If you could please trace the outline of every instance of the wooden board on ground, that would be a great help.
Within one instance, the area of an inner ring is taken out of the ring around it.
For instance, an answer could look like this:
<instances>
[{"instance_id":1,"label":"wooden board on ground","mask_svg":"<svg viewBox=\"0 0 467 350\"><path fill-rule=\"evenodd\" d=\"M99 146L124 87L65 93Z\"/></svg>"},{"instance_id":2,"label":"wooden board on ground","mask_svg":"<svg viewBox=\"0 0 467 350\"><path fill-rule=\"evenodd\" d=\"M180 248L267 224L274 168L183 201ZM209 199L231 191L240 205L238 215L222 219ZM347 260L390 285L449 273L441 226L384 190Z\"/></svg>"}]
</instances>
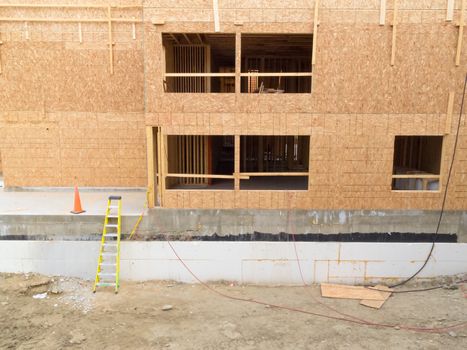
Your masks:
<instances>
[{"instance_id":1,"label":"wooden board on ground","mask_svg":"<svg viewBox=\"0 0 467 350\"><path fill-rule=\"evenodd\" d=\"M353 299L368 300L372 300L383 301L387 299L386 295L388 293L375 290L361 286L354 286L333 284L321 283L321 293L323 297L334 298Z\"/></svg>"},{"instance_id":2,"label":"wooden board on ground","mask_svg":"<svg viewBox=\"0 0 467 350\"><path fill-rule=\"evenodd\" d=\"M369 307L379 309L382 307L385 302L391 295L391 293L392 289L382 285L378 285L374 287L370 287L369 289L378 289L379 291L386 298L383 300L369 300L367 299L361 300L360 304ZM389 292L381 292L381 290L386 290Z\"/></svg>"}]
</instances>

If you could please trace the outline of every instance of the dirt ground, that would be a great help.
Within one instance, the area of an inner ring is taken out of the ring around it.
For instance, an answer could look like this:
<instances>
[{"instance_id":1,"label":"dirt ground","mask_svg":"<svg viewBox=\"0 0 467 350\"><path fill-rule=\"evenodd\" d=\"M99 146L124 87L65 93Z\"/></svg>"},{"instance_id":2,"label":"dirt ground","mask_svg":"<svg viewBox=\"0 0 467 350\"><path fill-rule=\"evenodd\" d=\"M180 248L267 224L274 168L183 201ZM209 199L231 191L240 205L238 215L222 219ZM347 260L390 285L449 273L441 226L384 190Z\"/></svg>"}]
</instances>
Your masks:
<instances>
[{"instance_id":1,"label":"dirt ground","mask_svg":"<svg viewBox=\"0 0 467 350\"><path fill-rule=\"evenodd\" d=\"M0 349L245 349L443 349L467 349L467 328L441 334L407 331L397 326L390 328L378 328L323 318L262 305L225 299L200 285L179 284L169 281L137 283L122 282L120 294L114 294L111 289L101 289L95 294L91 293L92 282L77 279L31 275L0 274ZM209 284L212 288L237 297L250 298L330 315L337 315L320 304L317 300L352 315L379 323L428 327L440 327L467 321L467 285L455 289L437 289L432 291L401 294L394 294L379 311L361 306L357 300L324 299L320 297L319 286L294 287L241 286L227 283ZM166 311L161 309L166 305L172 305L173 309Z\"/></svg>"}]
</instances>

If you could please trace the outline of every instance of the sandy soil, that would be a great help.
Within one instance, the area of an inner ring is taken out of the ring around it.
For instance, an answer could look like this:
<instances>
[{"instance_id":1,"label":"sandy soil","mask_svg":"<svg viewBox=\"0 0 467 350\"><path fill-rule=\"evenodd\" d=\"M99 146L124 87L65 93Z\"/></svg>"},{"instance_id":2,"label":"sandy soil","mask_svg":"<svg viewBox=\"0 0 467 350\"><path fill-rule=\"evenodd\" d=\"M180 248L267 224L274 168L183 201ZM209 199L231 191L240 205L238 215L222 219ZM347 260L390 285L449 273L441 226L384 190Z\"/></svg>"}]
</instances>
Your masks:
<instances>
[{"instance_id":1,"label":"sandy soil","mask_svg":"<svg viewBox=\"0 0 467 350\"><path fill-rule=\"evenodd\" d=\"M467 329L459 329L443 334L421 333L395 328L377 328L322 318L261 305L229 300L215 294L201 285L189 285L170 282L122 283L120 294L116 295L109 289L91 293L91 282L65 278L49 278L44 276L0 274L0 349L245 349L467 349ZM427 292L396 294L389 299L380 311L360 306L357 300L322 299L318 287L284 287L240 286L227 283L209 284L215 289L232 295L263 300L269 303L281 304L330 315L334 313L319 304L317 300L347 313L376 322L433 327L439 327L467 321L467 302L465 285L456 290L440 289ZM163 306L169 304L174 307L168 311L162 311ZM33 298L45 292L43 300Z\"/></svg>"}]
</instances>

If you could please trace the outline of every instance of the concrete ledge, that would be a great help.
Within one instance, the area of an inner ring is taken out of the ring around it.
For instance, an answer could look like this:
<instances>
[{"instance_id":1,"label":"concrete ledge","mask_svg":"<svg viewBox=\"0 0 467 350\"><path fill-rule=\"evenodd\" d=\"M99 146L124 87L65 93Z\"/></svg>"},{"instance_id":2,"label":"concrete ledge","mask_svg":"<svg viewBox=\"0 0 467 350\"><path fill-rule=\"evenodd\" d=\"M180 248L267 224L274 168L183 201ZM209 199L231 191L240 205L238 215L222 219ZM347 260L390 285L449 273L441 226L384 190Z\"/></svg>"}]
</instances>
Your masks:
<instances>
[{"instance_id":1,"label":"concrete ledge","mask_svg":"<svg viewBox=\"0 0 467 350\"><path fill-rule=\"evenodd\" d=\"M354 284L384 282L391 283L410 276L421 266L431 247L431 243L368 243L296 242L297 252L306 283L330 282ZM275 284L302 284L293 243L289 242L173 242L174 249L198 277L205 281L226 280L242 283ZM69 241L0 241L0 272L28 273L33 272L49 275L57 275L78 277L90 280L94 278L99 246L99 242ZM191 283L196 282L178 260L166 242L122 242L121 251L121 279L126 280L148 280L157 279L172 280ZM435 248L433 255L426 267L418 277L428 279L445 275L467 273L467 244L449 243L438 243Z\"/></svg>"}]
</instances>

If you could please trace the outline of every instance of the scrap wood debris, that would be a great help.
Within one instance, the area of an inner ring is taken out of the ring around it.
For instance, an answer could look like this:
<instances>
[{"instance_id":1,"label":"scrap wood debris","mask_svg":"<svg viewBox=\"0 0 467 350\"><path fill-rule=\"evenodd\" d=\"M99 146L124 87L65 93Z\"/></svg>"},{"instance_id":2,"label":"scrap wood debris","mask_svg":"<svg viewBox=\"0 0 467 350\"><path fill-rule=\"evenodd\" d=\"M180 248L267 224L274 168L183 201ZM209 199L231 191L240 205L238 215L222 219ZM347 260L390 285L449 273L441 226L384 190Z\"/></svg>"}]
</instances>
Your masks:
<instances>
[{"instance_id":1,"label":"scrap wood debris","mask_svg":"<svg viewBox=\"0 0 467 350\"><path fill-rule=\"evenodd\" d=\"M378 285L374 287L354 286L334 284L322 283L321 286L321 297L347 299L356 299L361 300L360 304L371 308L380 309L388 298L391 296L393 290L383 285Z\"/></svg>"}]
</instances>

